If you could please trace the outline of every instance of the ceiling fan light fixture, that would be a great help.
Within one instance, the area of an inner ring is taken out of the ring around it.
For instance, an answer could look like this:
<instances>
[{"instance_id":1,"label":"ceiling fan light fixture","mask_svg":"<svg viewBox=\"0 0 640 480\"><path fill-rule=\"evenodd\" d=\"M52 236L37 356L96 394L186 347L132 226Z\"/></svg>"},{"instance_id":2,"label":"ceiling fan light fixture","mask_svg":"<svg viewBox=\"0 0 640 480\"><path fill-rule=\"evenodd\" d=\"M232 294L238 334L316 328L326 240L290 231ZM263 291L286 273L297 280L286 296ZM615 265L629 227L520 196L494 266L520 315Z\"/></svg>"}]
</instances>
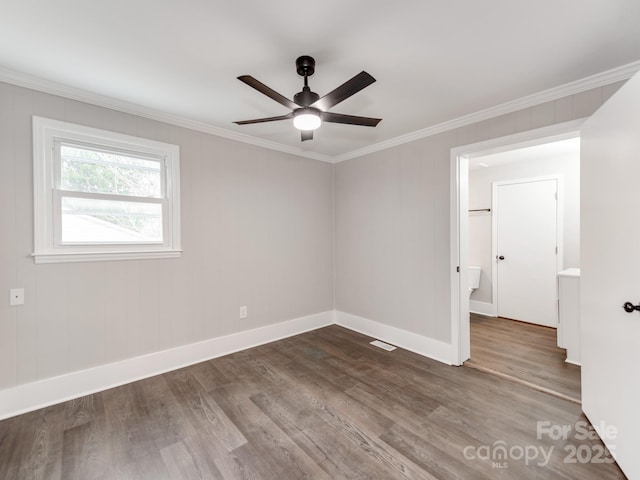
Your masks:
<instances>
[{"instance_id":1,"label":"ceiling fan light fixture","mask_svg":"<svg viewBox=\"0 0 640 480\"><path fill-rule=\"evenodd\" d=\"M320 127L322 122L320 116L319 112L315 109L311 108L303 108L305 109L300 109L294 113L294 117L293 121L294 127L300 130L306 131L310 131L315 130Z\"/></svg>"},{"instance_id":2,"label":"ceiling fan light fixture","mask_svg":"<svg viewBox=\"0 0 640 480\"><path fill-rule=\"evenodd\" d=\"M271 117L233 122L238 125L245 125L293 119L293 124L295 128L301 131L301 141L313 140L313 131L319 128L323 122L374 127L379 123L382 119L333 113L328 110L373 83L375 79L364 70L322 97L311 90L308 84L308 78L315 72L315 60L308 56L301 56L296 61L297 73L304 77L304 85L301 91L295 94L293 101L282 95L249 75L242 75L236 78L245 84L287 108L291 110L288 114Z\"/></svg>"}]
</instances>

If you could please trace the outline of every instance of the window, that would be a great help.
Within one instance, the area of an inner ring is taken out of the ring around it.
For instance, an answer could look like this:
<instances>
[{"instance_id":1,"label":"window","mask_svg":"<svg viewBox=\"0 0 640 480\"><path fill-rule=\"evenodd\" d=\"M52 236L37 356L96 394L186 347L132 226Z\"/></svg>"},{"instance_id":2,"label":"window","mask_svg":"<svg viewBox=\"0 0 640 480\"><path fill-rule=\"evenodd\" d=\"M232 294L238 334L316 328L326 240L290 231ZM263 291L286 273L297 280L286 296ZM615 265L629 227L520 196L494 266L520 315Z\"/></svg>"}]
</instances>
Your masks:
<instances>
[{"instance_id":1,"label":"window","mask_svg":"<svg viewBox=\"0 0 640 480\"><path fill-rule=\"evenodd\" d=\"M34 256L36 263L176 257L180 255L179 150L177 146L34 116L33 121L34 149L34 215L35 249Z\"/></svg>"}]
</instances>

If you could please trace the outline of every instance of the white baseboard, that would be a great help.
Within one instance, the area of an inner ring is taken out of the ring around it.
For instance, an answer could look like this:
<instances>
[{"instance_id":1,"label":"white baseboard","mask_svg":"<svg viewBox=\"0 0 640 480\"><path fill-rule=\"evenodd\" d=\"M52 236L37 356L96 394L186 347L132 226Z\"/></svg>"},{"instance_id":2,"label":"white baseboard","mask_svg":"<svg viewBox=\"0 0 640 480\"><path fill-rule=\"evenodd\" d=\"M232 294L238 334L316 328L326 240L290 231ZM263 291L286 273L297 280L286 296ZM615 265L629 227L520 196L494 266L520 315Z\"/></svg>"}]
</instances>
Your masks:
<instances>
[{"instance_id":1,"label":"white baseboard","mask_svg":"<svg viewBox=\"0 0 640 480\"><path fill-rule=\"evenodd\" d=\"M454 351L452 344L443 342L424 336L361 317L336 310L336 324L402 348L439 361L449 365L453 364Z\"/></svg>"},{"instance_id":2,"label":"white baseboard","mask_svg":"<svg viewBox=\"0 0 640 480\"><path fill-rule=\"evenodd\" d=\"M93 393L218 357L333 324L335 323L335 314L332 310L229 335L210 339L84 370L74 372L21 385L0 391L0 420Z\"/></svg>"},{"instance_id":3,"label":"white baseboard","mask_svg":"<svg viewBox=\"0 0 640 480\"><path fill-rule=\"evenodd\" d=\"M452 345L404 330L343 312L332 310L229 335L210 339L116 362L12 387L0 391L0 420L156 375L225 355L288 337L334 324L374 337L388 343L436 360L451 365L453 357Z\"/></svg>"},{"instance_id":4,"label":"white baseboard","mask_svg":"<svg viewBox=\"0 0 640 480\"><path fill-rule=\"evenodd\" d=\"M470 300L469 305L470 312L473 313L489 316L496 316L496 313L494 309L494 305L491 303Z\"/></svg>"}]
</instances>

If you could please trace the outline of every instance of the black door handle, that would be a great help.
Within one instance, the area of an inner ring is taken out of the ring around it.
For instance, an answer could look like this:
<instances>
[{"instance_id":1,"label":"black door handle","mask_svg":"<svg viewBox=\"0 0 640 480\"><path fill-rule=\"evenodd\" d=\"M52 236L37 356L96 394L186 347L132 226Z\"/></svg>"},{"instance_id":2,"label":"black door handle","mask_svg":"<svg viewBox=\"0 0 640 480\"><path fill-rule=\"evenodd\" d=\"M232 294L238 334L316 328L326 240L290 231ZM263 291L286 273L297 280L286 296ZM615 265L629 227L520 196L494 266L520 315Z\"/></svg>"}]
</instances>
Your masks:
<instances>
[{"instance_id":1,"label":"black door handle","mask_svg":"<svg viewBox=\"0 0 640 480\"><path fill-rule=\"evenodd\" d=\"M504 260L505 258L505 257L501 255L496 257L498 258L496 259L500 260Z\"/></svg>"},{"instance_id":2,"label":"black door handle","mask_svg":"<svg viewBox=\"0 0 640 480\"><path fill-rule=\"evenodd\" d=\"M635 306L630 302L625 302L622 307L627 313L631 313L637 310L640 311L640 305L635 305Z\"/></svg>"}]
</instances>

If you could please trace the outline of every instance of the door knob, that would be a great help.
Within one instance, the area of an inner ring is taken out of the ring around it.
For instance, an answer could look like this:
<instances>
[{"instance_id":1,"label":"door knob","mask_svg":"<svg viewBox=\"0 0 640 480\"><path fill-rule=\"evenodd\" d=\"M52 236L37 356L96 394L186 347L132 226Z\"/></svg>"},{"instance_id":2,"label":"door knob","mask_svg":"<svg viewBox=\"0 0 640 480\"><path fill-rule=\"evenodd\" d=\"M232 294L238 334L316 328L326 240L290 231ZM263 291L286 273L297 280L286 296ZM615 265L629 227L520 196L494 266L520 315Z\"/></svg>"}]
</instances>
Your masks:
<instances>
[{"instance_id":1,"label":"door knob","mask_svg":"<svg viewBox=\"0 0 640 480\"><path fill-rule=\"evenodd\" d=\"M640 311L640 305L634 305L630 302L625 302L623 306L622 306L624 310L628 313L631 313L637 310Z\"/></svg>"},{"instance_id":2,"label":"door knob","mask_svg":"<svg viewBox=\"0 0 640 480\"><path fill-rule=\"evenodd\" d=\"M501 255L496 257L498 258L496 259L500 260L504 260L505 258L505 257Z\"/></svg>"}]
</instances>

